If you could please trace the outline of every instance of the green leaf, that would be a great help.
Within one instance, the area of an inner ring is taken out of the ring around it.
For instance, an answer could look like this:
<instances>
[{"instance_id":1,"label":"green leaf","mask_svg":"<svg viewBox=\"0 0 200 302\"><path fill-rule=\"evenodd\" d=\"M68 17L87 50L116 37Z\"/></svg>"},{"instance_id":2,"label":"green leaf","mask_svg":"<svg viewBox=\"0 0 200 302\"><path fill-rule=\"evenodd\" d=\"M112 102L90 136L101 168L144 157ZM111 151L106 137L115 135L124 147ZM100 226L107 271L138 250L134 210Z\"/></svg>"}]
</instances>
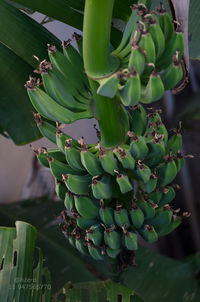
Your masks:
<instances>
[{"instance_id":1,"label":"green leaf","mask_svg":"<svg viewBox=\"0 0 200 302\"><path fill-rule=\"evenodd\" d=\"M14 1L9 0L5 0L6 2L14 6L15 7L24 11L28 14L32 14L36 11L27 8L27 7L24 6L17 3L12 2Z\"/></svg>"},{"instance_id":2,"label":"green leaf","mask_svg":"<svg viewBox=\"0 0 200 302\"><path fill-rule=\"evenodd\" d=\"M36 235L36 229L31 225L21 221L16 221L16 229L14 228L0 227L0 261L1 265L0 282L0 300L5 302L9 301L24 302L40 301L42 299L46 302L50 302L50 295L51 289L50 276L48 270L43 270L43 258L41 250L37 248L38 254L38 260L34 269L34 250ZM45 278L45 281L41 278Z\"/></svg>"},{"instance_id":3,"label":"green leaf","mask_svg":"<svg viewBox=\"0 0 200 302\"><path fill-rule=\"evenodd\" d=\"M0 24L1 28L0 35L0 64L1 68L0 81L1 94L0 101L0 132L7 132L14 142L19 145L25 144L42 137L35 124L32 113L34 110L27 96L26 90L24 87L25 82L33 71L33 66L37 66L38 63L33 58L33 53L42 59L48 57L47 50L47 43L55 43L59 49L61 43L59 40L42 26L16 8L2 0L0 0Z\"/></svg>"},{"instance_id":4,"label":"green leaf","mask_svg":"<svg viewBox=\"0 0 200 302\"><path fill-rule=\"evenodd\" d=\"M136 259L137 267L133 270L129 270L125 275L125 283L128 287L132 288L143 297L145 301L152 302L169 302L173 301L180 302L196 302L200 301L200 287L196 275L200 268L200 253L195 258L195 262L192 258L185 262L180 262L158 254L141 247L136 254Z\"/></svg>"},{"instance_id":5,"label":"green leaf","mask_svg":"<svg viewBox=\"0 0 200 302\"><path fill-rule=\"evenodd\" d=\"M78 29L82 30L83 19L83 15L79 12L71 7L72 3L74 6L73 2L75 3L76 9L80 9L80 3L84 2L79 0L74 1L60 0L53 1L55 0L33 0L35 1L29 0L14 0L13 2L19 3L27 7L37 11L55 19L70 25ZM82 4L81 7L83 6Z\"/></svg>"},{"instance_id":6,"label":"green leaf","mask_svg":"<svg viewBox=\"0 0 200 302\"><path fill-rule=\"evenodd\" d=\"M56 202L50 201L45 198L33 200L28 200L7 205L8 204L1 204L0 209L0 218L1 224L7 226L12 226L17 219L23 220L34 225L37 229L37 244L42 250L45 256L45 263L51 273L52 283L52 293L56 292L64 284L69 281L76 282L97 281L98 279L93 272L94 269L92 265L91 259L81 256L79 252L71 246L61 232L58 226L59 222L56 218L64 208L63 202ZM100 261L100 266L103 264ZM40 219L37 218L39 214Z\"/></svg>"},{"instance_id":7,"label":"green leaf","mask_svg":"<svg viewBox=\"0 0 200 302\"><path fill-rule=\"evenodd\" d=\"M0 64L1 68L0 77L0 89L1 93L0 100L0 126L1 132L6 131L15 143L20 145L28 143L41 137L41 135L34 121L32 113L34 110L30 102L25 89L24 84L32 70L32 67L19 57L7 47L0 43Z\"/></svg>"},{"instance_id":8,"label":"green leaf","mask_svg":"<svg viewBox=\"0 0 200 302\"><path fill-rule=\"evenodd\" d=\"M12 49L15 54L22 58L28 63L34 67L38 65L35 59L33 59L33 55L37 56L41 59L47 58L47 43L54 44L59 48L61 43L58 39L42 26L35 21L31 18L20 11L11 5L2 0L0 0L0 29L1 27L0 36L0 42L4 44L11 49Z\"/></svg>"},{"instance_id":9,"label":"green leaf","mask_svg":"<svg viewBox=\"0 0 200 302\"><path fill-rule=\"evenodd\" d=\"M80 301L83 302L98 302L105 301L112 302L119 301L119 297L121 302L131 302L129 301L138 302L144 301L132 290L124 286L117 283L112 282L110 279L106 281L98 282L89 282L72 284L72 283L66 285L62 288L55 294L53 298L53 302L65 301L68 302ZM62 295L62 300L58 297ZM104 296L104 299L101 297Z\"/></svg>"}]
</instances>

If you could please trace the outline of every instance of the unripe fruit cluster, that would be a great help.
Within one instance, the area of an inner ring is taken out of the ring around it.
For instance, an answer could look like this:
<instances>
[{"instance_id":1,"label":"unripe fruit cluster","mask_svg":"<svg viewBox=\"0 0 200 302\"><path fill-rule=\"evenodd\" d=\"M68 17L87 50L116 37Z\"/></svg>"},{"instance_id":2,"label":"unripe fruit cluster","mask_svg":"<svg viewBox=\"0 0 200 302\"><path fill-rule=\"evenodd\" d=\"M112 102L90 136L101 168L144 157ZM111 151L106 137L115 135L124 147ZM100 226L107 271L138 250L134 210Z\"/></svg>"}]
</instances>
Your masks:
<instances>
[{"instance_id":1,"label":"unripe fruit cluster","mask_svg":"<svg viewBox=\"0 0 200 302\"><path fill-rule=\"evenodd\" d=\"M82 138L78 142L66 136L57 125L57 129L48 128L49 123L45 122L37 115L39 128L53 133L58 149L51 149L41 148L35 152L42 165L49 167L55 178L57 195L63 200L66 208L65 215L65 221L62 225L62 230L70 243L82 253L91 255L95 259L100 260L106 257L116 258L124 249L135 251L138 247L138 235L142 236L149 243L155 242L159 237L171 233L181 222L182 216L177 216L178 212L169 205L174 200L176 186L170 184L174 179L184 163L184 158L181 154L180 150L182 142L182 138L179 130L175 131L173 135L168 139L168 133L162 121L158 111L151 110L147 113L141 104L131 108L131 128L127 135L127 143L108 150L101 148L100 144L92 145L86 145Z\"/></svg>"},{"instance_id":2,"label":"unripe fruit cluster","mask_svg":"<svg viewBox=\"0 0 200 302\"><path fill-rule=\"evenodd\" d=\"M122 105L130 107L130 114L124 109L129 126L123 145L119 145L112 149L103 149L101 144L87 145L82 138L77 141L68 136L62 131L63 125L85 118L93 118L94 102L88 78L85 72L82 57L82 42L80 36L74 35L79 51L71 46L70 40L63 42L63 54L57 50L55 46L48 46L49 63L47 60L39 61L39 69L34 72L42 76L42 80L31 77L25 85L34 108L39 112L35 116L38 127L42 135L57 145L54 149L41 148L36 151L37 156L42 165L49 168L55 179L57 195L63 200L66 207L64 214L65 223L61 225L63 232L71 244L84 254L89 254L95 259L100 260L106 257L116 258L124 251L135 251L138 247L138 234L150 243L174 230L181 222L181 218L188 215L177 216L179 211L174 209L169 205L175 197L176 186L170 185L184 164L184 158L180 152L182 141L180 131L175 131L170 138L158 111L151 110L147 112L139 102L147 104L159 100L163 95L165 90L173 89L181 80L183 73L180 61L184 50L183 34L180 30L179 25L174 30L174 24L161 4L156 12L146 8L144 4L139 3L132 6L132 13L126 27L120 44L112 54L120 59L121 63L118 71L113 74L98 80L99 86L97 93L108 98L116 98L118 107L120 100Z\"/></svg>"}]
</instances>

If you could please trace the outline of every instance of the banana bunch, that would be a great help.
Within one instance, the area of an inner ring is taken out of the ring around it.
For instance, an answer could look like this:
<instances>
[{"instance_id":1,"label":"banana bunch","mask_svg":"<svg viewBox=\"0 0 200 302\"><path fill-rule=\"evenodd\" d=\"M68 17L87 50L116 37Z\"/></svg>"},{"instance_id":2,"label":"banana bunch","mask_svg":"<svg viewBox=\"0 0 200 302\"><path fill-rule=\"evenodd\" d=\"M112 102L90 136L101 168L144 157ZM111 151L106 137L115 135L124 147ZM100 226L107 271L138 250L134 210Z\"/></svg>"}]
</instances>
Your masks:
<instances>
[{"instance_id":1,"label":"banana bunch","mask_svg":"<svg viewBox=\"0 0 200 302\"><path fill-rule=\"evenodd\" d=\"M35 151L39 161L44 166L50 169L55 179L56 194L63 200L66 208L64 212L64 220L61 225L62 231L71 244L83 254L92 256L95 260L102 260L107 257L116 258L125 250L136 251L138 247L138 237L140 236L149 243L155 242L160 237L168 234L181 224L182 218L189 216L188 212L178 216L179 210L174 210L170 204L174 199L178 186L171 184L184 163L184 157L180 152L182 141L180 130L173 129L173 133L170 138L160 116L161 111L150 108L146 111L141 104L131 108L131 115L130 130L127 134L127 144L117 146L113 149L103 149L99 143L92 145L85 144L83 137L78 141L66 135L62 130L63 126L58 123L54 126L43 119L40 115L36 113L36 119L39 129L45 136L56 144L57 148L50 149L42 147Z\"/></svg>"},{"instance_id":2,"label":"banana bunch","mask_svg":"<svg viewBox=\"0 0 200 302\"><path fill-rule=\"evenodd\" d=\"M120 70L111 76L98 79L99 84L97 93L112 98L116 96L121 99L123 111L129 120L129 125L123 144L116 146L112 149L106 149L101 146L101 133L97 131L98 142L92 145L86 144L83 138L78 141L67 135L63 130L65 125L80 119L93 117L95 110L92 92L87 75L84 71L82 55L82 42L79 35L74 35L77 43L78 51L72 45L70 40L63 42L63 54L53 46L48 46L49 61L45 60L41 61L35 57L39 64L38 69L34 72L41 77L31 77L25 85L30 99L36 111L35 120L42 135L57 146L51 149L44 147L34 150L41 164L50 170L55 179L55 190L58 196L64 203L66 209L62 214L63 221L60 226L69 243L81 253L92 257L97 260L120 257L125 251L132 252L137 251L139 235L148 243L155 242L160 237L168 234L179 226L183 218L189 217L188 213L179 214L179 209L175 210L171 204L175 197L177 185L171 184L184 164L184 157L181 153L182 139L180 129L174 130L170 138L166 128L160 116L161 110L145 109L139 102L147 104L156 101L162 97L165 90L171 89L179 83L183 75L182 67L180 62L184 49L183 36L178 27L175 31L171 18L161 4L156 12L149 10L142 2L132 6L132 13L125 29L120 45L112 54L120 58L121 62ZM130 106L130 113L123 107Z\"/></svg>"},{"instance_id":3,"label":"banana bunch","mask_svg":"<svg viewBox=\"0 0 200 302\"><path fill-rule=\"evenodd\" d=\"M183 79L183 71L181 63L181 59L184 51L184 39L178 23L175 30L173 21L161 3L156 12L152 11L146 7L144 3L139 3L131 6L132 12L123 34L122 40L118 47L114 50L112 54L121 60L121 66L119 70L112 75L99 80L98 94L112 98L118 93L120 97L121 101L124 106L134 106L141 102L147 104L160 100L163 96L165 91L173 88Z\"/></svg>"},{"instance_id":4,"label":"banana bunch","mask_svg":"<svg viewBox=\"0 0 200 302\"><path fill-rule=\"evenodd\" d=\"M55 46L51 45L48 45L48 51L49 61L45 60L41 61L35 56L34 57L39 63L39 69L34 71L36 74L41 75L41 78L30 77L25 86L27 89L28 95L33 106L41 116L51 121L69 124L77 120L88 118L92 118L93 116L91 108L92 100L88 78L84 72L83 60L80 54L71 44L71 40L70 39L62 43L63 53L57 50ZM75 37L80 50L82 42L80 36L76 34Z\"/></svg>"}]
</instances>

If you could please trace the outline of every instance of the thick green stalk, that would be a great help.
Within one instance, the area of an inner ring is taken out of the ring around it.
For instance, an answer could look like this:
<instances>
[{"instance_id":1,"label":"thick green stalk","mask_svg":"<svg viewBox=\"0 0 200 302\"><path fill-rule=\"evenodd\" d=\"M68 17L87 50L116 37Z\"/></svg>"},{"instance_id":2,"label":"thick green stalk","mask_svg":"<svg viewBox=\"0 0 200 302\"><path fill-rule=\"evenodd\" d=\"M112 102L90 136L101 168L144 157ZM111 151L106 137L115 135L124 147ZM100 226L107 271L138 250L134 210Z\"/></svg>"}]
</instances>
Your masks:
<instances>
[{"instance_id":1,"label":"thick green stalk","mask_svg":"<svg viewBox=\"0 0 200 302\"><path fill-rule=\"evenodd\" d=\"M84 63L86 71L89 77L96 78L101 77L107 74L111 73L116 70L119 64L118 60L110 56L110 37L112 16L113 8L115 0L86 0L85 4L83 34L83 51Z\"/></svg>"},{"instance_id":2,"label":"thick green stalk","mask_svg":"<svg viewBox=\"0 0 200 302\"><path fill-rule=\"evenodd\" d=\"M101 134L101 146L105 148L111 148L116 146L120 144L124 141L124 130L123 125L122 127L123 121L121 119L122 111L121 113L119 101L117 98L110 99L112 98L107 98L97 94L96 92L98 87L98 83L94 80L90 80L90 84L92 89L95 101L95 116L98 120Z\"/></svg>"},{"instance_id":3,"label":"thick green stalk","mask_svg":"<svg viewBox=\"0 0 200 302\"><path fill-rule=\"evenodd\" d=\"M124 113L121 112L119 101L117 97L113 98L114 99L104 97L97 94L97 90L99 85L95 79L110 74L116 70L119 64L118 60L110 55L110 38L112 15L114 0L86 0L85 5L83 33L83 52L84 66L87 74L90 79L90 82L94 97L95 105L95 111L94 113L99 123L101 134L101 145L106 148L111 148L122 143L124 140L124 132L123 121ZM124 122L125 125L127 122Z\"/></svg>"}]
</instances>

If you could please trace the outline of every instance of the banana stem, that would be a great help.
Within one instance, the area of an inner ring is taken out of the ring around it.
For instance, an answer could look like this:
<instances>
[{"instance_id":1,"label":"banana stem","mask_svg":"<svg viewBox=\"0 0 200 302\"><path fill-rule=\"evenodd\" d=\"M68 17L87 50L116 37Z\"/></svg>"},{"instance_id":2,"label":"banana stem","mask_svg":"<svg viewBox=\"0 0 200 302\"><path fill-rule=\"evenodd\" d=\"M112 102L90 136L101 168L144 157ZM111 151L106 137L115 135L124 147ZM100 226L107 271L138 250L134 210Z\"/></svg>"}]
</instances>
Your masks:
<instances>
[{"instance_id":1,"label":"banana stem","mask_svg":"<svg viewBox=\"0 0 200 302\"><path fill-rule=\"evenodd\" d=\"M85 4L83 34L83 52L84 66L89 79L94 98L95 105L94 108L94 114L99 123L101 135L101 146L105 148L112 148L120 144L124 141L124 130L121 118L122 113L120 106L119 99L116 97L112 99L98 95L97 92L99 85L95 79L110 74L118 68L119 64L118 59L110 55L110 39L112 15L114 3L115 0L86 0Z\"/></svg>"},{"instance_id":2,"label":"banana stem","mask_svg":"<svg viewBox=\"0 0 200 302\"><path fill-rule=\"evenodd\" d=\"M118 68L119 62L118 60L110 55L110 45L111 25L113 8L115 0L86 0L85 5L84 17L83 32L83 53L84 63L85 69L89 77L93 78L97 78L105 75L111 73Z\"/></svg>"},{"instance_id":3,"label":"banana stem","mask_svg":"<svg viewBox=\"0 0 200 302\"><path fill-rule=\"evenodd\" d=\"M96 92L98 88L98 84L95 80L90 80L90 83L95 101L95 116L97 119L99 124L101 136L101 146L104 148L112 148L122 143L124 139L123 128L120 121L120 116L121 114L119 101L117 97L112 99L111 98L107 98L97 94Z\"/></svg>"}]
</instances>

